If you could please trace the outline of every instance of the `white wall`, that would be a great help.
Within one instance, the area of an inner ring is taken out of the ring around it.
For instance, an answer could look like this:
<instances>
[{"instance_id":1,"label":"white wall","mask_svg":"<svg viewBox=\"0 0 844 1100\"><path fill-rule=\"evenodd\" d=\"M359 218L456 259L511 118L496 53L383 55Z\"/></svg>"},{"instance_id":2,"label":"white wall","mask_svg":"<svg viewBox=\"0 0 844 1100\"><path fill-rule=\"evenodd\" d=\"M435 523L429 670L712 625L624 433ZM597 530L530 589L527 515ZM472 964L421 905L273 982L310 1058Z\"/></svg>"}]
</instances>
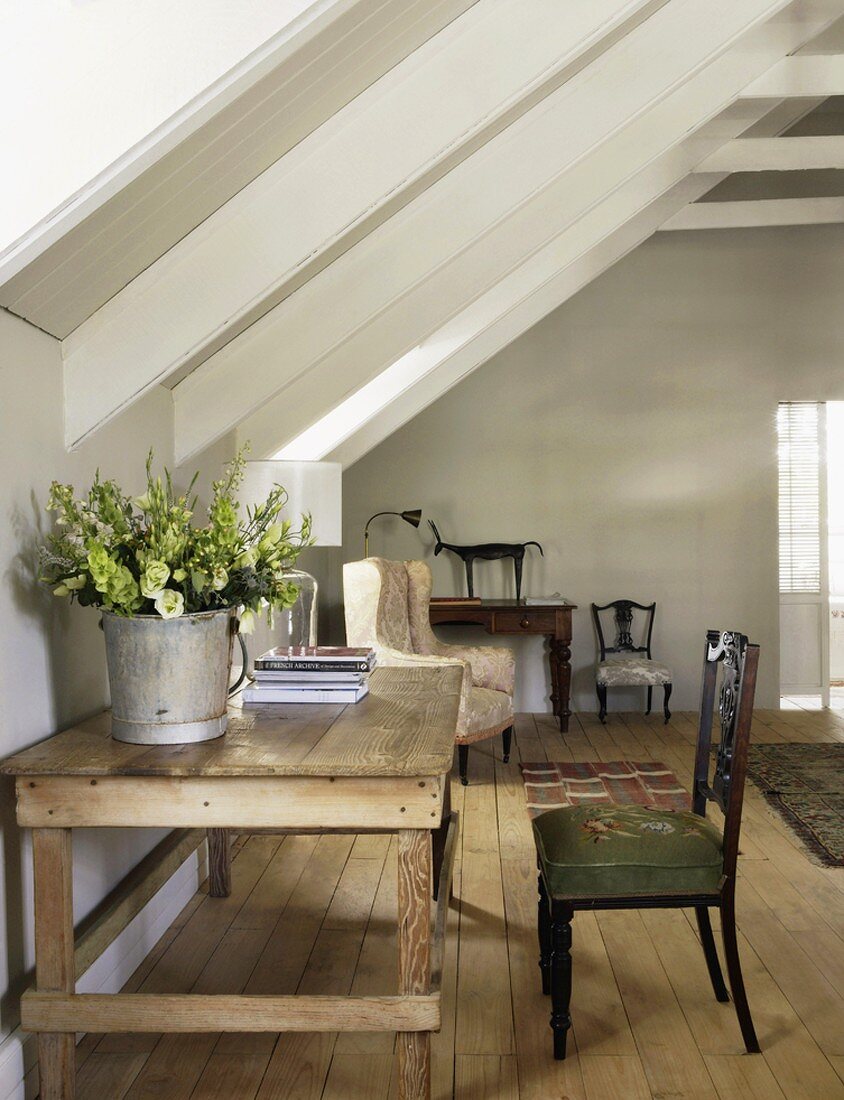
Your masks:
<instances>
[{"instance_id":1,"label":"white wall","mask_svg":"<svg viewBox=\"0 0 844 1100\"><path fill-rule=\"evenodd\" d=\"M50 518L43 508L51 479L70 481L80 490L87 488L98 465L104 476L114 476L129 492L141 491L147 449L152 446L159 461L172 463L172 419L169 393L158 389L70 456L63 447L60 343L0 309L0 696L4 705L0 727L0 755L6 756L101 708L107 701L107 684L103 643L96 612L62 602L36 582L36 549L49 528ZM0 972L0 1039L17 1023L19 995L33 961L31 883L28 833L21 833L14 823L14 783L6 778L0 798L3 851L0 876ZM100 830L75 833L75 917L82 918L163 834L157 831Z\"/></svg>"},{"instance_id":2,"label":"white wall","mask_svg":"<svg viewBox=\"0 0 844 1100\"><path fill-rule=\"evenodd\" d=\"M696 708L703 632L710 627L741 628L763 645L758 700L762 706L778 705L778 627L775 415L777 400L844 398L844 312L844 228L810 228L660 235L642 246L347 471L344 479L345 559L357 558L364 521L374 511L422 506L449 542L539 539L546 558L528 550L524 594L542 594L558 589L581 606L574 616L573 683L575 707L595 710L593 668L595 645L588 604L624 597L658 601L654 654L674 666L676 708ZM543 710L550 689L538 639L514 639L519 656L518 708ZM373 532L372 553L395 557L431 556L431 534L388 519ZM476 592L490 596L512 595L512 571L503 563L476 564ZM447 553L431 561L439 594L463 592L462 563ZM484 640L484 634L452 631L440 636ZM331 624L336 638L341 615L335 607Z\"/></svg>"}]
</instances>

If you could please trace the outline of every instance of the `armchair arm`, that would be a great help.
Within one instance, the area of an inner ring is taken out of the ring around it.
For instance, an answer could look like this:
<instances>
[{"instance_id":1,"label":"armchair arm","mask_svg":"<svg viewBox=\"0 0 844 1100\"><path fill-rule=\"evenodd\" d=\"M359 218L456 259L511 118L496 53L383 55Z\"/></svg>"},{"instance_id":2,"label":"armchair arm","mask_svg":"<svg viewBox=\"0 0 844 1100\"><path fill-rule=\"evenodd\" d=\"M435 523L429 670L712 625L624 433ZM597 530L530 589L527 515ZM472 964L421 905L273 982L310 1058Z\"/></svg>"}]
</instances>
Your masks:
<instances>
[{"instance_id":1,"label":"armchair arm","mask_svg":"<svg viewBox=\"0 0 844 1100\"><path fill-rule=\"evenodd\" d=\"M440 644L437 648L437 654L442 657L467 661L471 664L474 686L494 689L512 696L514 692L515 678L515 654L511 649L494 646L465 646Z\"/></svg>"},{"instance_id":2,"label":"armchair arm","mask_svg":"<svg viewBox=\"0 0 844 1100\"><path fill-rule=\"evenodd\" d=\"M472 666L469 661L454 657L408 653L386 647L380 646L377 649L377 661L380 666L428 667L441 668L458 666L462 668L462 674L457 727L458 731L465 731L470 710L470 695L473 684Z\"/></svg>"}]
</instances>

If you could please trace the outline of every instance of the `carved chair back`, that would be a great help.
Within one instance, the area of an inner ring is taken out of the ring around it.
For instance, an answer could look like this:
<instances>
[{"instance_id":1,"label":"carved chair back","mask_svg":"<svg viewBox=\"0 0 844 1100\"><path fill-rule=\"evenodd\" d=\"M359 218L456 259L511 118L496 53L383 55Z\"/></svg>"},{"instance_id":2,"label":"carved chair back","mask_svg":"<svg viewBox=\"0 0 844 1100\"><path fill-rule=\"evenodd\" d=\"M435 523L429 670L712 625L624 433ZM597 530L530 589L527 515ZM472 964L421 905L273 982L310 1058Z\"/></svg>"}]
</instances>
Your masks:
<instances>
[{"instance_id":1,"label":"carved chair back","mask_svg":"<svg viewBox=\"0 0 844 1100\"><path fill-rule=\"evenodd\" d=\"M708 631L704 658L703 681L692 799L692 810L705 817L707 802L715 802L724 814L724 876L732 880L735 874L759 654L759 646L749 643L746 636L736 632ZM714 765L711 760L712 734L716 700L719 729Z\"/></svg>"},{"instance_id":2,"label":"carved chair back","mask_svg":"<svg viewBox=\"0 0 844 1100\"><path fill-rule=\"evenodd\" d=\"M651 659L651 641L654 622L656 603L644 605L631 600L621 599L603 605L591 604L601 653L600 660L605 661L607 653L643 653ZM644 612L646 616L643 645L636 645L633 639L633 629L634 609ZM612 609L615 634L613 644L607 645L602 624L601 613Z\"/></svg>"}]
</instances>

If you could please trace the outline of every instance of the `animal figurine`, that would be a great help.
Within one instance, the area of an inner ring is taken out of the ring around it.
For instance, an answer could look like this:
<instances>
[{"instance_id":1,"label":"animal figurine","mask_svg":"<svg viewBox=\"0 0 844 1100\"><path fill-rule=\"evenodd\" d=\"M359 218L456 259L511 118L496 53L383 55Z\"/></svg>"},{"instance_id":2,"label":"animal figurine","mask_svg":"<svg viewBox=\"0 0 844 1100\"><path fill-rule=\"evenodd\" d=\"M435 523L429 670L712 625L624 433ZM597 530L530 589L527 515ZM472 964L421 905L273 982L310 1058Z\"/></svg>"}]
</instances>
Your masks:
<instances>
[{"instance_id":1,"label":"animal figurine","mask_svg":"<svg viewBox=\"0 0 844 1100\"><path fill-rule=\"evenodd\" d=\"M514 562L516 593L516 598L520 600L520 593L524 555L527 547L532 545L537 547L544 557L544 552L540 544L534 540L523 543L492 543L462 546L443 542L435 524L429 519L429 524L437 541L433 553L437 555L444 549L453 552L463 560L466 570L468 593L469 597L474 596L473 585L473 566L475 559L488 560L495 560L511 556Z\"/></svg>"}]
</instances>

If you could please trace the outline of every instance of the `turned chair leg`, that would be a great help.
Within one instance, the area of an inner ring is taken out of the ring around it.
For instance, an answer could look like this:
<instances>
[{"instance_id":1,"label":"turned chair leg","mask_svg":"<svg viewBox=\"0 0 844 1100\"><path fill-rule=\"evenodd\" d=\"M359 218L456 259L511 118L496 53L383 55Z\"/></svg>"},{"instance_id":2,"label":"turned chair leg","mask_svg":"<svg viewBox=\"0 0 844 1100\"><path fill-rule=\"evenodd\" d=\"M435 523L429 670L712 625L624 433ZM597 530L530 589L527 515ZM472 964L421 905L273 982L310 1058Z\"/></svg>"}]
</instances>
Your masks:
<instances>
[{"instance_id":1,"label":"turned chair leg","mask_svg":"<svg viewBox=\"0 0 844 1100\"><path fill-rule=\"evenodd\" d=\"M543 995L549 995L551 988L550 968L551 964L551 919L548 898L543 878L540 873L538 884L539 897L538 906L538 935L540 952L539 965L541 973L541 983Z\"/></svg>"},{"instance_id":2,"label":"turned chair leg","mask_svg":"<svg viewBox=\"0 0 844 1100\"><path fill-rule=\"evenodd\" d=\"M652 686L648 686L647 691L646 716L647 716L651 713L652 705Z\"/></svg>"},{"instance_id":3,"label":"turned chair leg","mask_svg":"<svg viewBox=\"0 0 844 1100\"><path fill-rule=\"evenodd\" d=\"M503 753L503 762L508 763L510 756L513 727L510 726L502 731Z\"/></svg>"},{"instance_id":4,"label":"turned chair leg","mask_svg":"<svg viewBox=\"0 0 844 1100\"><path fill-rule=\"evenodd\" d=\"M552 905L551 922L551 953L550 976L552 1011L550 1021L553 1032L554 1060L565 1060L567 1033L571 1026L570 1007L572 976L571 944L572 940L571 922L573 915L572 907L555 901Z\"/></svg>"},{"instance_id":5,"label":"turned chair leg","mask_svg":"<svg viewBox=\"0 0 844 1100\"><path fill-rule=\"evenodd\" d=\"M725 957L732 996L742 1035L748 1053L760 1053L760 1048L753 1023L746 995L738 952L735 921L735 904L734 883L730 883L722 890L721 907L722 933Z\"/></svg>"},{"instance_id":6,"label":"turned chair leg","mask_svg":"<svg viewBox=\"0 0 844 1100\"><path fill-rule=\"evenodd\" d=\"M465 744L458 744L458 759L460 780L462 785L468 785L467 770L468 762L469 746Z\"/></svg>"},{"instance_id":7,"label":"turned chair leg","mask_svg":"<svg viewBox=\"0 0 844 1100\"><path fill-rule=\"evenodd\" d=\"M663 707L665 724L667 724L671 717L671 712L668 705L672 690L672 683L668 683L664 685L664 703Z\"/></svg>"},{"instance_id":8,"label":"turned chair leg","mask_svg":"<svg viewBox=\"0 0 844 1100\"><path fill-rule=\"evenodd\" d=\"M715 945L708 908L704 906L697 906L696 915L701 941L709 975L716 998L720 1002L727 1002L729 998L723 977Z\"/></svg>"},{"instance_id":9,"label":"turned chair leg","mask_svg":"<svg viewBox=\"0 0 844 1100\"><path fill-rule=\"evenodd\" d=\"M599 718L602 723L605 723L607 711L607 689L605 684L596 684L596 691L599 703Z\"/></svg>"}]
</instances>

